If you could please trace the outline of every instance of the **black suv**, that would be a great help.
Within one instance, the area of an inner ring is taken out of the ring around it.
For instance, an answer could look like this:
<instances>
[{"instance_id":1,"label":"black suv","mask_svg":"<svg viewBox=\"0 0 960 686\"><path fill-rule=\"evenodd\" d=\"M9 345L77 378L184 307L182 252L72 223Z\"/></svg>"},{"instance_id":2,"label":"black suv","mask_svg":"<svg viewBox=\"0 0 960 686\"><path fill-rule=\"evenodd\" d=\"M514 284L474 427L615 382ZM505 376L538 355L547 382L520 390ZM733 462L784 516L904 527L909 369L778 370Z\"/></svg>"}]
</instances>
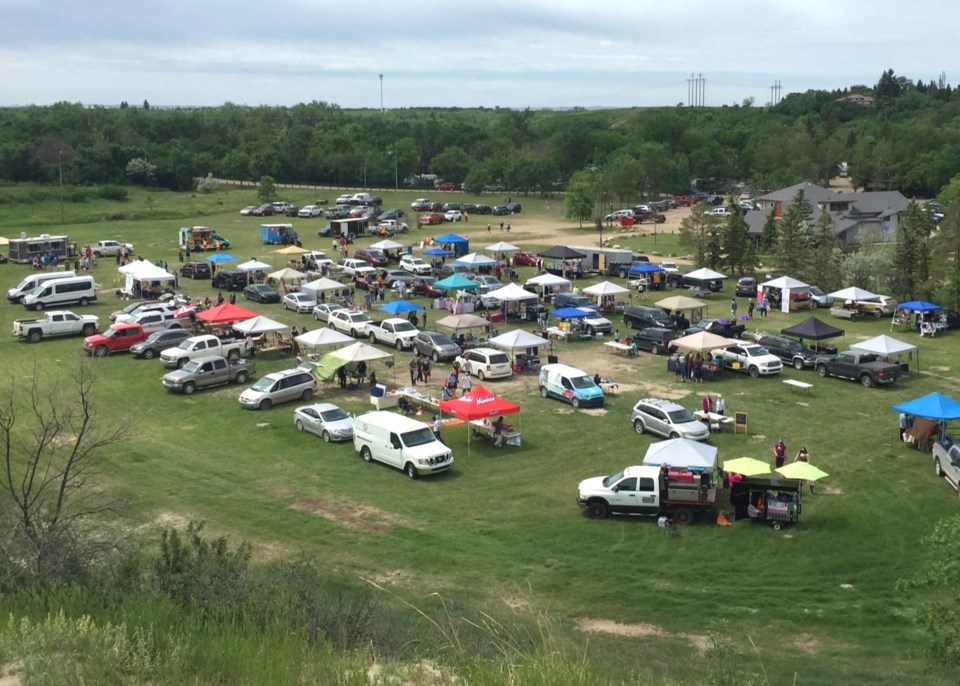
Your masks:
<instances>
[{"instance_id":1,"label":"black suv","mask_svg":"<svg viewBox=\"0 0 960 686\"><path fill-rule=\"evenodd\" d=\"M230 291L239 291L244 289L248 282L247 273L233 270L225 270L223 271L218 271L214 276L211 282L211 287L215 289L222 289Z\"/></svg>"},{"instance_id":2,"label":"black suv","mask_svg":"<svg viewBox=\"0 0 960 686\"><path fill-rule=\"evenodd\" d=\"M757 293L757 280L753 277L742 277L737 282L735 290L736 297L755 297Z\"/></svg>"},{"instance_id":3,"label":"black suv","mask_svg":"<svg viewBox=\"0 0 960 686\"><path fill-rule=\"evenodd\" d=\"M815 352L806 348L797 341L783 337L770 335L760 337L756 342L786 364L790 364L799 371L805 367L813 367L817 356Z\"/></svg>"},{"instance_id":4,"label":"black suv","mask_svg":"<svg viewBox=\"0 0 960 686\"><path fill-rule=\"evenodd\" d=\"M673 323L668 314L661 309L653 307L643 306L630 306L625 309L624 314L624 323L632 328L639 329L643 329L651 327L672 328Z\"/></svg>"},{"instance_id":5,"label":"black suv","mask_svg":"<svg viewBox=\"0 0 960 686\"><path fill-rule=\"evenodd\" d=\"M630 343L635 343L639 349L647 350L653 354L657 355L664 351L668 350L670 342L677 337L676 331L672 329L656 326L652 326L633 333L627 338Z\"/></svg>"}]
</instances>

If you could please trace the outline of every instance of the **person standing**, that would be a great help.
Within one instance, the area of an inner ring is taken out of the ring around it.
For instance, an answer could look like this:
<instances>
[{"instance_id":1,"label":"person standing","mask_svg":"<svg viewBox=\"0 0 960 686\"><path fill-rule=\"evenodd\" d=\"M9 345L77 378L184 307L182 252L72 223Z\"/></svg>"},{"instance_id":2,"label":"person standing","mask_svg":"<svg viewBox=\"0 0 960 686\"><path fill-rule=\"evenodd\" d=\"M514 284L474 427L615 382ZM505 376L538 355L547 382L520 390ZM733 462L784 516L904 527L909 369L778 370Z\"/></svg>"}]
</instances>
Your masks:
<instances>
[{"instance_id":1,"label":"person standing","mask_svg":"<svg viewBox=\"0 0 960 686\"><path fill-rule=\"evenodd\" d=\"M909 426L908 421L908 416L904 413L901 412L899 415L899 438L901 442L906 442L906 432Z\"/></svg>"},{"instance_id":2,"label":"person standing","mask_svg":"<svg viewBox=\"0 0 960 686\"><path fill-rule=\"evenodd\" d=\"M442 440L441 437L442 421L439 415L435 415L430 425L433 432L437 440Z\"/></svg>"},{"instance_id":3,"label":"person standing","mask_svg":"<svg viewBox=\"0 0 960 686\"><path fill-rule=\"evenodd\" d=\"M686 375L687 371L686 366L687 356L678 355L678 365L677 363L678 374L681 382L686 382Z\"/></svg>"},{"instance_id":4,"label":"person standing","mask_svg":"<svg viewBox=\"0 0 960 686\"><path fill-rule=\"evenodd\" d=\"M413 357L409 364L409 369L411 385L416 386L418 375L418 357Z\"/></svg>"},{"instance_id":5,"label":"person standing","mask_svg":"<svg viewBox=\"0 0 960 686\"><path fill-rule=\"evenodd\" d=\"M674 369L675 375L675 381L682 381L681 355L675 350L671 355L670 359L670 363Z\"/></svg>"},{"instance_id":6,"label":"person standing","mask_svg":"<svg viewBox=\"0 0 960 686\"><path fill-rule=\"evenodd\" d=\"M430 374L432 370L432 363L430 358L423 359L422 370L422 377L425 384L429 384Z\"/></svg>"},{"instance_id":7,"label":"person standing","mask_svg":"<svg viewBox=\"0 0 960 686\"><path fill-rule=\"evenodd\" d=\"M716 399L715 406L715 412L720 415L724 415L725 411L725 400L722 394L718 394Z\"/></svg>"},{"instance_id":8,"label":"person standing","mask_svg":"<svg viewBox=\"0 0 960 686\"><path fill-rule=\"evenodd\" d=\"M787 449L782 438L774 445L775 465L776 468L780 468L784 466L787 450Z\"/></svg>"},{"instance_id":9,"label":"person standing","mask_svg":"<svg viewBox=\"0 0 960 686\"><path fill-rule=\"evenodd\" d=\"M702 402L702 409L705 416L708 416L712 409L712 401L708 393L703 395Z\"/></svg>"},{"instance_id":10,"label":"person standing","mask_svg":"<svg viewBox=\"0 0 960 686\"><path fill-rule=\"evenodd\" d=\"M730 302L731 317L735 320L738 306L735 298L732 298Z\"/></svg>"},{"instance_id":11,"label":"person standing","mask_svg":"<svg viewBox=\"0 0 960 686\"><path fill-rule=\"evenodd\" d=\"M795 458L793 462L802 462L809 463L809 454L805 446L800 449ZM809 483L810 493L813 494L814 492L815 482L811 480L807 483Z\"/></svg>"},{"instance_id":12,"label":"person standing","mask_svg":"<svg viewBox=\"0 0 960 686\"><path fill-rule=\"evenodd\" d=\"M347 385L347 377L346 370L344 366L340 366L337 370L337 376L339 385L341 389L346 389Z\"/></svg>"},{"instance_id":13,"label":"person standing","mask_svg":"<svg viewBox=\"0 0 960 686\"><path fill-rule=\"evenodd\" d=\"M761 305L761 313L763 317L766 317L768 313L770 302L769 298L765 293L762 298Z\"/></svg>"},{"instance_id":14,"label":"person standing","mask_svg":"<svg viewBox=\"0 0 960 686\"><path fill-rule=\"evenodd\" d=\"M501 414L493 424L493 429L494 447L502 447L503 441L503 433L504 419Z\"/></svg>"},{"instance_id":15,"label":"person standing","mask_svg":"<svg viewBox=\"0 0 960 686\"><path fill-rule=\"evenodd\" d=\"M469 373L465 371L463 374L461 381L461 395L465 396L469 394L472 388L472 379Z\"/></svg>"},{"instance_id":16,"label":"person standing","mask_svg":"<svg viewBox=\"0 0 960 686\"><path fill-rule=\"evenodd\" d=\"M754 299L749 299L748 302L748 317L752 318L755 307L755 303Z\"/></svg>"}]
</instances>

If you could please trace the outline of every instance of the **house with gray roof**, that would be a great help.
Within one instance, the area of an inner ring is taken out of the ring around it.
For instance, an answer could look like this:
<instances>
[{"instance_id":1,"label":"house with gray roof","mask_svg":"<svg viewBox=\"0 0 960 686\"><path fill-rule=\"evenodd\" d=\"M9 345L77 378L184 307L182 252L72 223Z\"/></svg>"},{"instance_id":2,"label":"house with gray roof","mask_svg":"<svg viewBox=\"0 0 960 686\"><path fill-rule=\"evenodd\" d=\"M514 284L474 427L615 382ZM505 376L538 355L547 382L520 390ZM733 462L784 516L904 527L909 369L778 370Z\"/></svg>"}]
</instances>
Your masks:
<instances>
[{"instance_id":1,"label":"house with gray roof","mask_svg":"<svg viewBox=\"0 0 960 686\"><path fill-rule=\"evenodd\" d=\"M866 235L872 235L877 242L896 242L896 230L909 202L899 191L881 191L861 192L835 191L807 182L798 184L761 196L758 200L760 209L748 212L745 217L752 237L759 241L763 226L771 211L780 219L793 201L799 190L803 190L805 199L812 207L811 226L815 225L823 214L828 214L833 222L834 230L842 245L849 247L858 246Z\"/></svg>"}]
</instances>

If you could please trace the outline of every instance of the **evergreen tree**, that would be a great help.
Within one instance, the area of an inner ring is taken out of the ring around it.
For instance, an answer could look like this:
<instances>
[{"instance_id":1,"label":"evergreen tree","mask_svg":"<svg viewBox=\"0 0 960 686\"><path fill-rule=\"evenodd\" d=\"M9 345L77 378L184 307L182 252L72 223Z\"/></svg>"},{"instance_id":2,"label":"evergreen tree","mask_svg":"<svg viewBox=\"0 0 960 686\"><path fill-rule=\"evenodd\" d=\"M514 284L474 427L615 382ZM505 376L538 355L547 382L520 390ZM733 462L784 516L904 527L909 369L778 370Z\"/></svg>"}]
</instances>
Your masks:
<instances>
[{"instance_id":1,"label":"evergreen tree","mask_svg":"<svg viewBox=\"0 0 960 686\"><path fill-rule=\"evenodd\" d=\"M680 246L689 250L697 267L716 267L719 260L719 226L722 218L707 214L712 208L704 203L699 203L692 208L690 214L681 221L679 239ZM715 260L711 265L711 259Z\"/></svg>"},{"instance_id":2,"label":"evergreen tree","mask_svg":"<svg viewBox=\"0 0 960 686\"><path fill-rule=\"evenodd\" d=\"M786 210L780 223L775 253L778 268L789 275L796 275L804 272L809 261L812 243L811 237L810 218L813 210L800 189Z\"/></svg>"},{"instance_id":3,"label":"evergreen tree","mask_svg":"<svg viewBox=\"0 0 960 686\"><path fill-rule=\"evenodd\" d=\"M898 228L896 254L894 260L894 293L903 300L913 299L916 288L917 251L923 229L922 209L916 201L911 201Z\"/></svg>"},{"instance_id":4,"label":"evergreen tree","mask_svg":"<svg viewBox=\"0 0 960 686\"><path fill-rule=\"evenodd\" d=\"M838 289L841 285L840 276L840 267L842 255L840 242L836 235L833 219L828 212L823 212L817 220L812 237L812 246L808 270L802 275L806 280L828 292Z\"/></svg>"},{"instance_id":5,"label":"evergreen tree","mask_svg":"<svg viewBox=\"0 0 960 686\"><path fill-rule=\"evenodd\" d=\"M772 208L762 228L760 246L763 253L768 254L772 252L778 241L779 220L776 216L776 208Z\"/></svg>"},{"instance_id":6,"label":"evergreen tree","mask_svg":"<svg viewBox=\"0 0 960 686\"><path fill-rule=\"evenodd\" d=\"M742 276L755 268L757 260L753 240L749 234L749 227L742 212L738 209L735 203L731 200L729 207L731 214L727 219L723 233L723 243L725 250L724 263L731 273Z\"/></svg>"}]
</instances>

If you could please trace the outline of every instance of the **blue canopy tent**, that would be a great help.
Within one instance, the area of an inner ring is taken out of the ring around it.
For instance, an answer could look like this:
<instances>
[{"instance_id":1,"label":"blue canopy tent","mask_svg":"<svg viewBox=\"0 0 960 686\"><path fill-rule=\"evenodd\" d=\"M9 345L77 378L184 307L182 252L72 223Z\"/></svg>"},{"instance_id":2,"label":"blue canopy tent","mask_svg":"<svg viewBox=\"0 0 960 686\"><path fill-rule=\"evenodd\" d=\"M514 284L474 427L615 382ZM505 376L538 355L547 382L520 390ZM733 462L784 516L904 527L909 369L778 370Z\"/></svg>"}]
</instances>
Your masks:
<instances>
[{"instance_id":1,"label":"blue canopy tent","mask_svg":"<svg viewBox=\"0 0 960 686\"><path fill-rule=\"evenodd\" d=\"M443 248L431 247L433 248L428 248L423 251L423 255L434 257L443 257L452 256L454 253L451 251Z\"/></svg>"},{"instance_id":2,"label":"blue canopy tent","mask_svg":"<svg viewBox=\"0 0 960 686\"><path fill-rule=\"evenodd\" d=\"M396 315L413 311L417 311L426 309L423 306L413 302L404 300L392 301L379 306L378 309L382 311Z\"/></svg>"},{"instance_id":3,"label":"blue canopy tent","mask_svg":"<svg viewBox=\"0 0 960 686\"><path fill-rule=\"evenodd\" d=\"M908 415L942 422L960 419L960 402L935 392L891 407L893 411L903 413Z\"/></svg>"},{"instance_id":4,"label":"blue canopy tent","mask_svg":"<svg viewBox=\"0 0 960 686\"><path fill-rule=\"evenodd\" d=\"M435 287L450 291L453 290L473 290L479 287L478 283L458 273L455 273L448 277L434 283Z\"/></svg>"},{"instance_id":5,"label":"blue canopy tent","mask_svg":"<svg viewBox=\"0 0 960 686\"><path fill-rule=\"evenodd\" d=\"M574 307L566 307L551 311L548 315L561 319L574 319L583 318L591 315L595 315L595 312L586 309Z\"/></svg>"},{"instance_id":6,"label":"blue canopy tent","mask_svg":"<svg viewBox=\"0 0 960 686\"><path fill-rule=\"evenodd\" d=\"M458 257L469 253L469 240L465 237L455 234L449 233L433 238L434 245L447 246Z\"/></svg>"},{"instance_id":7,"label":"blue canopy tent","mask_svg":"<svg viewBox=\"0 0 960 686\"><path fill-rule=\"evenodd\" d=\"M206 261L214 263L232 262L237 260L237 258L227 253L217 252L207 257L206 256Z\"/></svg>"},{"instance_id":8,"label":"blue canopy tent","mask_svg":"<svg viewBox=\"0 0 960 686\"><path fill-rule=\"evenodd\" d=\"M938 312L942 310L942 306L923 300L914 300L900 303L896 306L891 323L891 330L898 325L905 326L910 324L910 314L916 314L922 315L933 312ZM920 324L918 321L917 326L919 332Z\"/></svg>"}]
</instances>

